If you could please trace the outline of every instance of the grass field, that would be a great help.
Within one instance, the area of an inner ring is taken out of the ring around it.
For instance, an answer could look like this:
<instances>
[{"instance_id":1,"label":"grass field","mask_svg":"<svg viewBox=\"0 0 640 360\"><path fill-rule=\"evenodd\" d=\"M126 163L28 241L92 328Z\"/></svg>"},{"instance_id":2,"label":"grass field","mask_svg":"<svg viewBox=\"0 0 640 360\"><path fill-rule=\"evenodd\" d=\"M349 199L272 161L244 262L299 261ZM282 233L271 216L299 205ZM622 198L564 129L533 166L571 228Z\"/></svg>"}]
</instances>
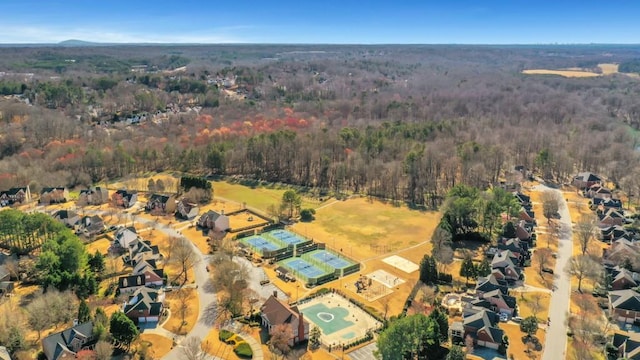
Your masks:
<instances>
[{"instance_id":1,"label":"grass field","mask_svg":"<svg viewBox=\"0 0 640 360\"><path fill-rule=\"evenodd\" d=\"M293 230L317 242L326 243L328 247L360 261L407 248L429 240L440 219L441 214L434 212L423 212L415 210L411 210L404 206L397 207L377 200L371 201L365 198L357 198L332 203L318 209L316 213L316 220L309 223L298 223L292 226Z\"/></svg>"},{"instance_id":2,"label":"grass field","mask_svg":"<svg viewBox=\"0 0 640 360\"><path fill-rule=\"evenodd\" d=\"M138 346L138 350L143 344L150 346L148 348L147 356L152 359L159 359L163 357L172 349L173 345L172 340L163 336L155 334L148 334L142 333L139 337L134 346Z\"/></svg>"},{"instance_id":3,"label":"grass field","mask_svg":"<svg viewBox=\"0 0 640 360\"><path fill-rule=\"evenodd\" d=\"M241 204L246 203L247 207L255 208L264 212L267 210L270 205L276 205L281 203L283 193L290 188L284 187L279 187L275 185L266 186L257 186L253 187L224 181L212 181L214 192L214 198L221 199L227 199ZM322 202L318 200L302 196L302 208L317 208L327 201Z\"/></svg>"},{"instance_id":4,"label":"grass field","mask_svg":"<svg viewBox=\"0 0 640 360\"><path fill-rule=\"evenodd\" d=\"M602 75L594 72L578 70L562 70L540 69L529 69L527 70L523 70L522 73L528 75L556 75L566 77L577 77L581 78L592 77L597 77Z\"/></svg>"}]
</instances>

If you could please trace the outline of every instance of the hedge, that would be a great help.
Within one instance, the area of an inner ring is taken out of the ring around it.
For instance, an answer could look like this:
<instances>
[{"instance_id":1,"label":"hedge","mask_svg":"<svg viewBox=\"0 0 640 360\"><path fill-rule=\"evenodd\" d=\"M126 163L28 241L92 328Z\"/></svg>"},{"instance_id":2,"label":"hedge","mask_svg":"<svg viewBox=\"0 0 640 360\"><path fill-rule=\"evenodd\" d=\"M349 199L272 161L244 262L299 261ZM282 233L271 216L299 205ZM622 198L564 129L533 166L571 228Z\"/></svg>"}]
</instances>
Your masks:
<instances>
[{"instance_id":1,"label":"hedge","mask_svg":"<svg viewBox=\"0 0 640 360\"><path fill-rule=\"evenodd\" d=\"M248 343L244 342L240 342L233 350L236 355L243 358L252 358L253 353L251 348Z\"/></svg>"},{"instance_id":2,"label":"hedge","mask_svg":"<svg viewBox=\"0 0 640 360\"><path fill-rule=\"evenodd\" d=\"M225 342L227 342L225 341L230 338L235 334L227 330L222 329L219 333L219 340Z\"/></svg>"}]
</instances>

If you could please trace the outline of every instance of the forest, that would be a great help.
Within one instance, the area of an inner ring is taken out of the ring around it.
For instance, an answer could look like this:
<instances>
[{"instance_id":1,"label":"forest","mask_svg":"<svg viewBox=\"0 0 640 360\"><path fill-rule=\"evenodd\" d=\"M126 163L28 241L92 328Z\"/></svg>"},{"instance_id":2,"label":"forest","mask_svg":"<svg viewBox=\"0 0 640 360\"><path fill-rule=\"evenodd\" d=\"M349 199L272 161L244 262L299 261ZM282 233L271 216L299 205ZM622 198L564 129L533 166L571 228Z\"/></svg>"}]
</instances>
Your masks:
<instances>
[{"instance_id":1,"label":"forest","mask_svg":"<svg viewBox=\"0 0 640 360\"><path fill-rule=\"evenodd\" d=\"M199 46L3 47L0 66L0 188L30 184L34 192L45 186L87 186L93 183L144 172L174 170L196 175L230 176L291 184L325 193L355 193L432 208L440 206L448 190L459 184L482 188L502 180L517 165L540 172L547 179L565 183L577 171L605 172L616 185L640 194L638 145L640 124L640 79L632 73L640 57L640 46L381 46L223 45ZM595 68L602 63L620 64L619 73L588 78L568 78L550 75L523 75L522 69Z\"/></svg>"}]
</instances>

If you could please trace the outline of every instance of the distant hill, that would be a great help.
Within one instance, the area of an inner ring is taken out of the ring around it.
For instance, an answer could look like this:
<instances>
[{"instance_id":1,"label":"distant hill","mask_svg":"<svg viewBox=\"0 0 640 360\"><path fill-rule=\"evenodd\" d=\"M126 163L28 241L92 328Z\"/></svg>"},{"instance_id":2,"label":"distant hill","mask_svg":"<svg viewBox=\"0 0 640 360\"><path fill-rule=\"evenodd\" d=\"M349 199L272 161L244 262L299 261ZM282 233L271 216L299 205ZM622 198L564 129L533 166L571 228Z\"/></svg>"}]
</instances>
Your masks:
<instances>
[{"instance_id":1,"label":"distant hill","mask_svg":"<svg viewBox=\"0 0 640 360\"><path fill-rule=\"evenodd\" d=\"M57 45L62 46L77 47L86 46L100 46L107 45L109 44L102 43L92 42L74 39L70 39L68 40L62 41L57 44Z\"/></svg>"}]
</instances>

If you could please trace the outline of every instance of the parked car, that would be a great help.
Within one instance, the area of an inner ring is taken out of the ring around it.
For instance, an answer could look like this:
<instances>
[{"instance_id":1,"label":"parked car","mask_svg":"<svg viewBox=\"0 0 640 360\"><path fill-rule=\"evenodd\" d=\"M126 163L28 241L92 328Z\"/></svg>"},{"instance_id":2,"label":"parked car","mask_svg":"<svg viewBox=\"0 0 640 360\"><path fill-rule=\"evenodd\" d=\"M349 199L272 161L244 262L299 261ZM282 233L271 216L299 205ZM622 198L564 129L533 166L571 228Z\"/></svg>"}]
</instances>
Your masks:
<instances>
[{"instance_id":1,"label":"parked car","mask_svg":"<svg viewBox=\"0 0 640 360\"><path fill-rule=\"evenodd\" d=\"M513 321L517 323L520 323L523 319L522 317L518 316L514 317L513 316L512 321Z\"/></svg>"},{"instance_id":2,"label":"parked car","mask_svg":"<svg viewBox=\"0 0 640 360\"><path fill-rule=\"evenodd\" d=\"M501 322L507 322L509 318L508 314L504 313L500 313L499 317Z\"/></svg>"},{"instance_id":3,"label":"parked car","mask_svg":"<svg viewBox=\"0 0 640 360\"><path fill-rule=\"evenodd\" d=\"M547 268L543 268L542 271L543 272L551 274L555 274L554 273L553 269Z\"/></svg>"}]
</instances>

